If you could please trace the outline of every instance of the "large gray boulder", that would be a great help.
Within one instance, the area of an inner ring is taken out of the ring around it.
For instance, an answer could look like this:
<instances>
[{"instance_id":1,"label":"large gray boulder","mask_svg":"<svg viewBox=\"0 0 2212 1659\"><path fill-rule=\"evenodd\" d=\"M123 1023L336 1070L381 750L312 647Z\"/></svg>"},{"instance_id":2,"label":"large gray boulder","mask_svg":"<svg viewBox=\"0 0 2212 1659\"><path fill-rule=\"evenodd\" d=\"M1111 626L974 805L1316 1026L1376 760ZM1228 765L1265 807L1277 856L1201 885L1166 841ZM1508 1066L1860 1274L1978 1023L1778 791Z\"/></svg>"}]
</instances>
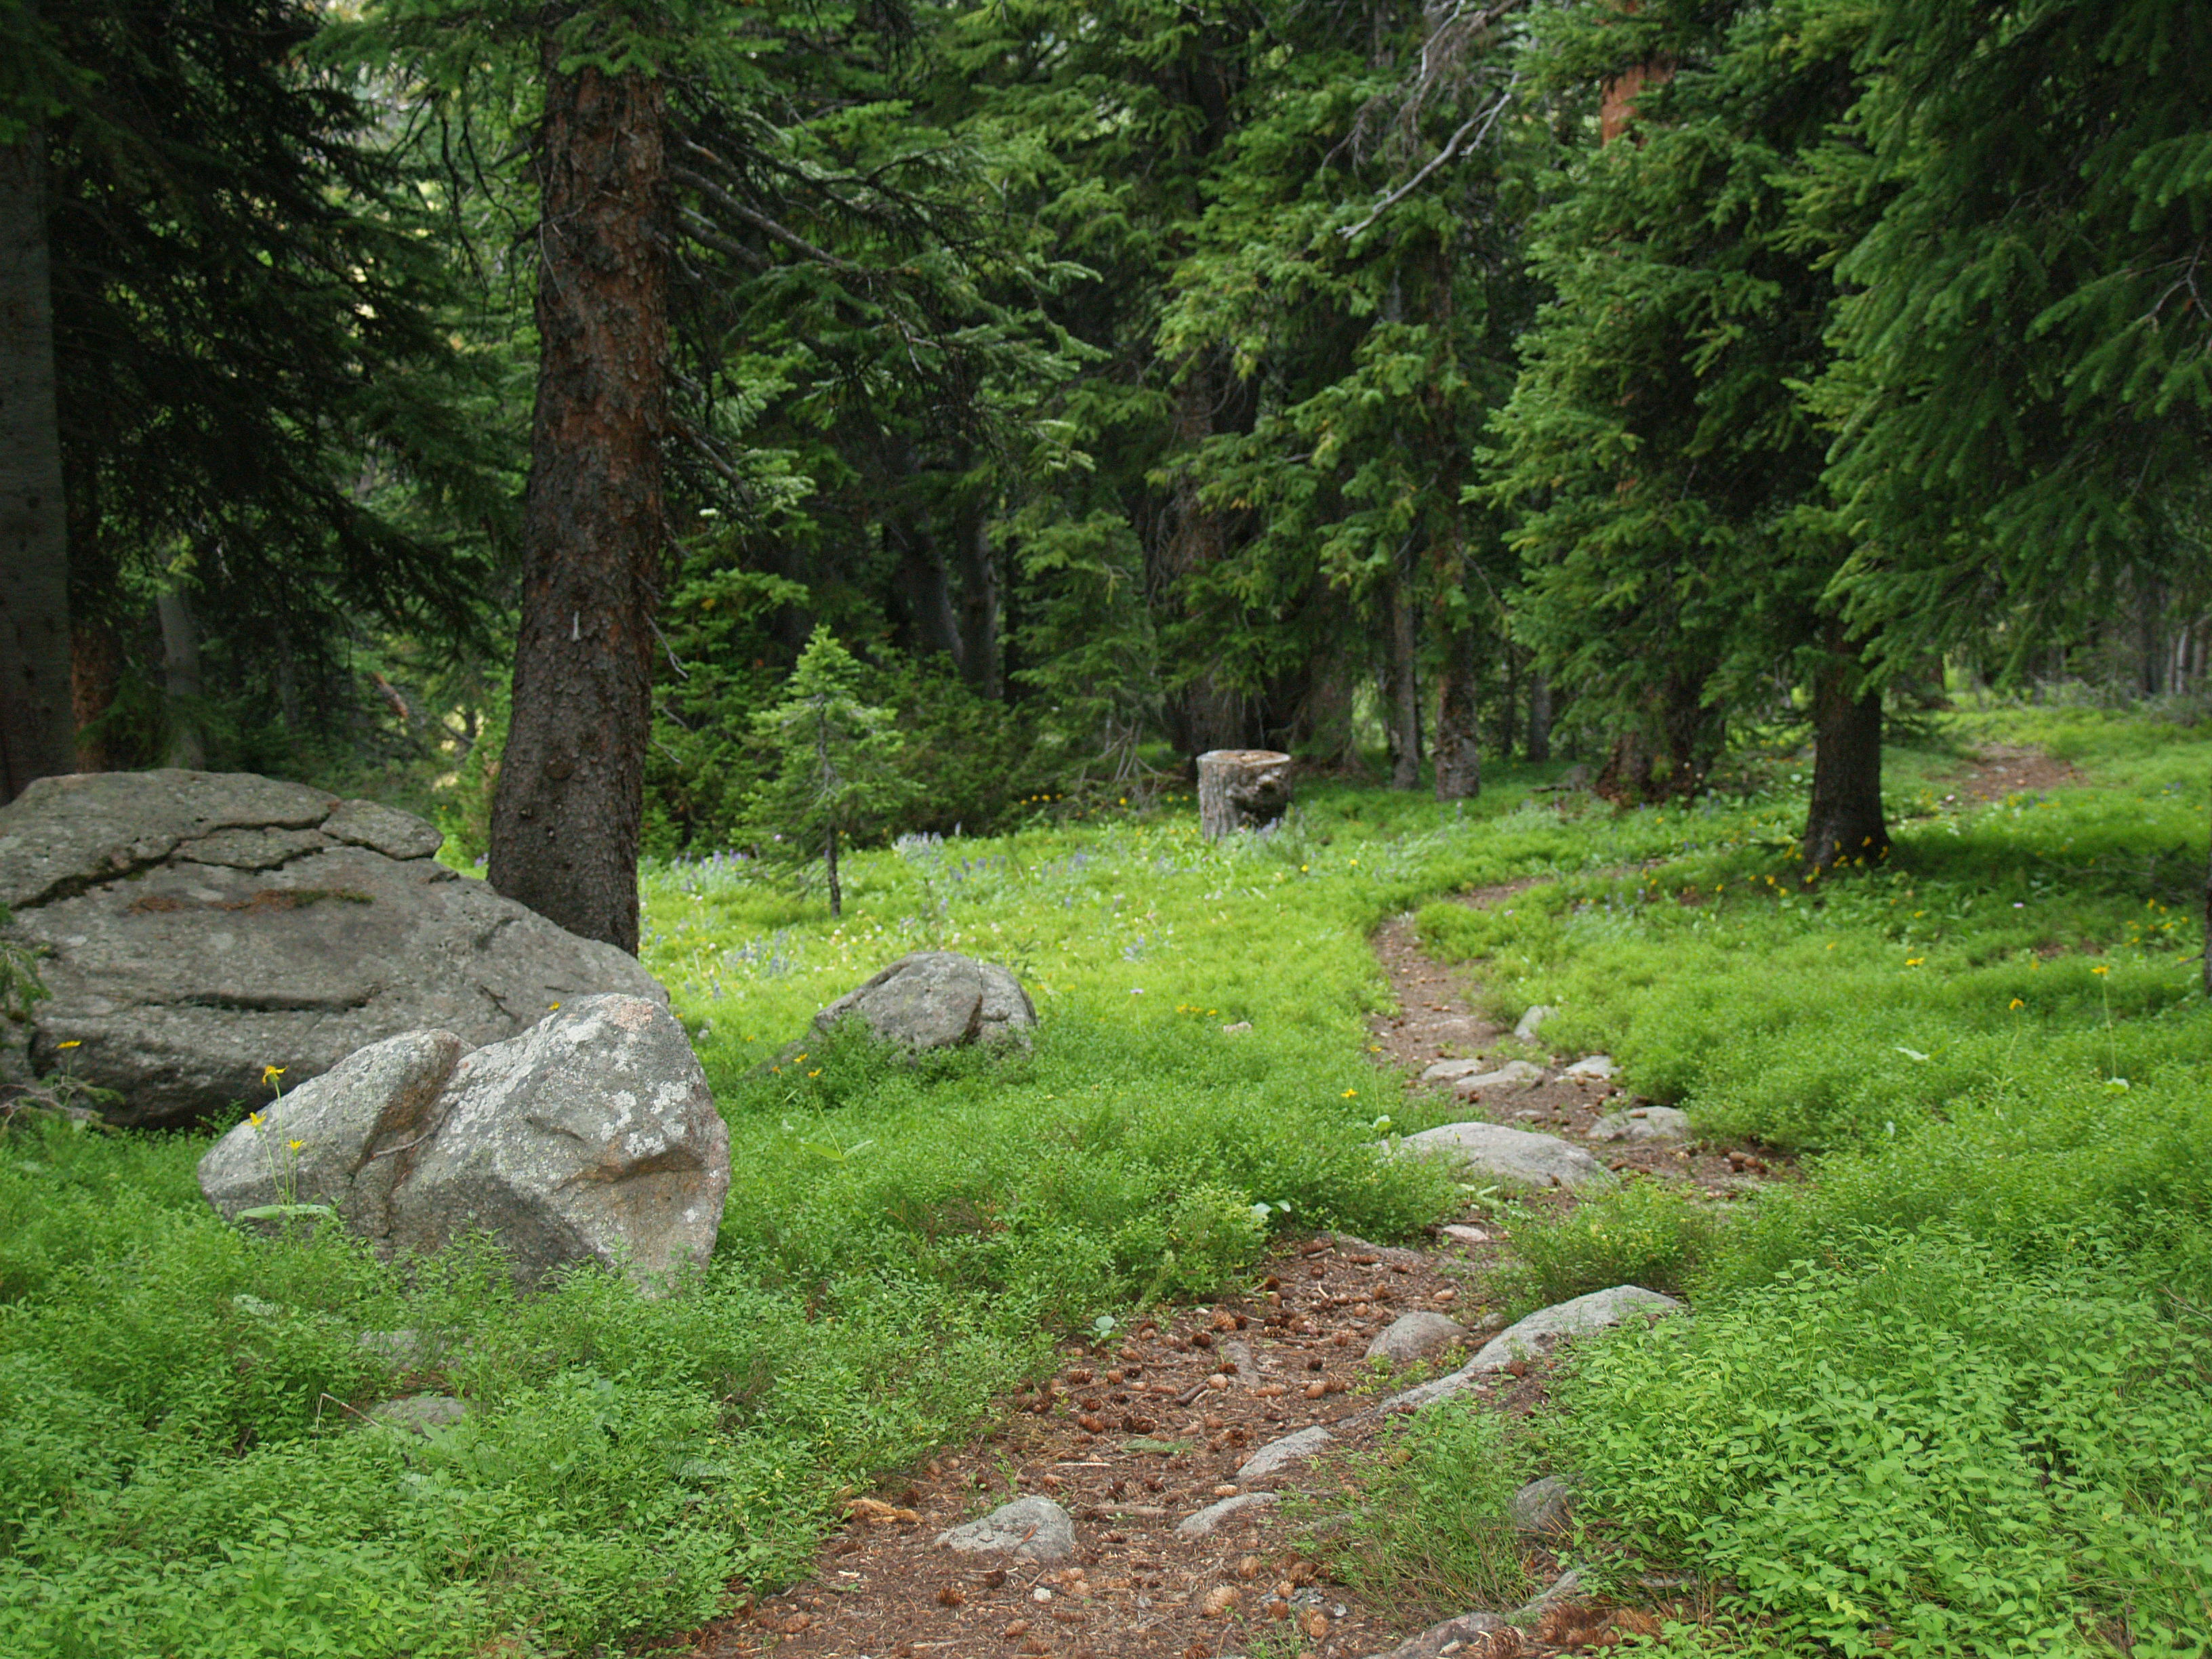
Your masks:
<instances>
[{"instance_id":1,"label":"large gray boulder","mask_svg":"<svg viewBox=\"0 0 2212 1659\"><path fill-rule=\"evenodd\" d=\"M1613 1176L1587 1151L1549 1135L1514 1129L1486 1122L1472 1121L1442 1126L1405 1137L1395 1145L1398 1156L1446 1158L1471 1177L1512 1186L1539 1188L1579 1187L1611 1182Z\"/></svg>"},{"instance_id":2,"label":"large gray boulder","mask_svg":"<svg viewBox=\"0 0 2212 1659\"><path fill-rule=\"evenodd\" d=\"M557 1005L594 993L617 992L666 1003L665 992L630 957L609 945L583 939L436 862L437 829L396 810L257 775L164 770L41 779L0 811L0 902L14 911L10 937L45 951L40 970L52 997L36 1005L27 1034L33 1066L68 1071L123 1097L107 1115L120 1125L172 1124L271 1097L264 1068L281 1067L283 1085L295 1088L364 1047L402 1032L443 1029L472 1048L514 1037Z\"/></svg>"},{"instance_id":3,"label":"large gray boulder","mask_svg":"<svg viewBox=\"0 0 2212 1659\"><path fill-rule=\"evenodd\" d=\"M596 1261L650 1286L688 1264L703 1264L714 1245L729 1181L728 1135L683 1030L664 1007L644 998L602 994L568 1005L519 1037L464 1054L459 1037L444 1030L409 1033L367 1048L236 1127L204 1157L198 1172L203 1192L223 1215L284 1202L325 1204L385 1257L437 1252L463 1232L489 1230L508 1253L518 1285L529 1289L562 1265Z\"/></svg>"},{"instance_id":4,"label":"large gray boulder","mask_svg":"<svg viewBox=\"0 0 2212 1659\"><path fill-rule=\"evenodd\" d=\"M915 1051L980 1042L1027 1044L1037 1015L1024 989L1008 969L950 951L921 951L902 957L817 1013L814 1024L824 1031L849 1014L861 1018L880 1038Z\"/></svg>"}]
</instances>

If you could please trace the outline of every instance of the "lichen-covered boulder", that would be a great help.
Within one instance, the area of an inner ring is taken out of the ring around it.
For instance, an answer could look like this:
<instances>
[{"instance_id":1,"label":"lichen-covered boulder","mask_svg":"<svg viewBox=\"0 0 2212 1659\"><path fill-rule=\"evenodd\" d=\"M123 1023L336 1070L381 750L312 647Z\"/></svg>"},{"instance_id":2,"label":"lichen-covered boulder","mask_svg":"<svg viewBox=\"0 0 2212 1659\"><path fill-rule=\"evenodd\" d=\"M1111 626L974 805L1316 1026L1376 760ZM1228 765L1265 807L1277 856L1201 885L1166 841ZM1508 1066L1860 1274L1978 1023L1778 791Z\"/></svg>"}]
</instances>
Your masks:
<instances>
[{"instance_id":1,"label":"lichen-covered boulder","mask_svg":"<svg viewBox=\"0 0 2212 1659\"><path fill-rule=\"evenodd\" d=\"M531 1027L555 1006L599 992L622 993L665 1003L665 994L634 959L611 946L582 939L436 862L438 830L395 809L256 775L163 770L45 778L0 810L0 902L14 912L9 937L44 951L39 970L50 994L16 1036L40 1072L64 1069L122 1097L108 1118L124 1125L172 1124L272 1097L265 1068L280 1067L283 1085L295 1088L367 1046L403 1032L443 1029L471 1048L504 1041Z\"/></svg>"},{"instance_id":2,"label":"lichen-covered boulder","mask_svg":"<svg viewBox=\"0 0 2212 1659\"><path fill-rule=\"evenodd\" d=\"M204 1158L198 1173L204 1194L226 1216L278 1203L325 1204L385 1257L437 1252L463 1233L489 1231L508 1255L518 1285L528 1289L562 1266L589 1261L622 1270L647 1287L708 1258L714 1242L729 1182L728 1134L682 1028L665 1009L647 999L604 994L567 1006L519 1037L464 1054L459 1038L441 1030L405 1034L362 1051L234 1129Z\"/></svg>"},{"instance_id":3,"label":"lichen-covered boulder","mask_svg":"<svg viewBox=\"0 0 2212 1659\"><path fill-rule=\"evenodd\" d=\"M923 951L904 956L817 1013L814 1024L824 1031L850 1014L862 1018L880 1038L916 1051L975 1043L1013 1042L1026 1045L1036 1020L1034 1005L1017 979L1005 968L949 951Z\"/></svg>"}]
</instances>

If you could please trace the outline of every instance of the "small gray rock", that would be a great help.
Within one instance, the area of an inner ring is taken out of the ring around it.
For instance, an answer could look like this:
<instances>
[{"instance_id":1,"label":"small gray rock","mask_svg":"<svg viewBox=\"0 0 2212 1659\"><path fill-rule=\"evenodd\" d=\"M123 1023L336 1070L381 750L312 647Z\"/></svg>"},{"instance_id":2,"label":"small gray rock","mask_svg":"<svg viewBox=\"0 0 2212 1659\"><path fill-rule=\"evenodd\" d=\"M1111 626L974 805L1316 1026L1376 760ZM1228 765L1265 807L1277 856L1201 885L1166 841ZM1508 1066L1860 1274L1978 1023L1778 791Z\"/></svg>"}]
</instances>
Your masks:
<instances>
[{"instance_id":1,"label":"small gray rock","mask_svg":"<svg viewBox=\"0 0 2212 1659\"><path fill-rule=\"evenodd\" d=\"M1427 1066L1419 1076L1424 1083L1449 1082L1481 1072L1489 1062L1479 1057L1437 1060Z\"/></svg>"},{"instance_id":2,"label":"small gray rock","mask_svg":"<svg viewBox=\"0 0 2212 1659\"><path fill-rule=\"evenodd\" d=\"M1463 1245L1473 1246L1484 1245L1492 1242L1491 1234L1482 1229L1462 1224L1449 1224L1442 1229L1443 1235Z\"/></svg>"},{"instance_id":3,"label":"small gray rock","mask_svg":"<svg viewBox=\"0 0 2212 1659\"><path fill-rule=\"evenodd\" d=\"M1387 1398L1378 1409L1383 1411L1417 1409L1466 1390L1484 1376L1501 1370L1516 1359L1544 1356L1564 1340L1614 1326L1636 1315L1655 1317L1684 1311L1684 1304L1638 1286L1622 1285L1592 1293L1534 1312L1498 1334L1459 1370Z\"/></svg>"},{"instance_id":4,"label":"small gray rock","mask_svg":"<svg viewBox=\"0 0 2212 1659\"><path fill-rule=\"evenodd\" d=\"M1577 1570L1569 1569L1563 1572L1544 1590L1513 1613L1508 1622L1516 1626L1533 1625L1551 1606L1578 1597L1583 1592L1582 1577Z\"/></svg>"},{"instance_id":5,"label":"small gray rock","mask_svg":"<svg viewBox=\"0 0 2212 1659\"><path fill-rule=\"evenodd\" d=\"M1571 1188L1612 1182L1612 1174L1587 1152L1555 1137L1484 1122L1468 1122L1434 1127L1405 1138L1396 1144L1400 1156L1446 1156L1466 1169L1470 1176L1506 1184L1541 1188L1555 1186Z\"/></svg>"},{"instance_id":6,"label":"small gray rock","mask_svg":"<svg viewBox=\"0 0 2212 1659\"><path fill-rule=\"evenodd\" d=\"M916 1051L981 1042L1028 1044L1036 1018L1033 1004L1018 981L1006 969L949 951L922 951L899 958L860 987L836 1000L815 1017L815 1025L824 1031L849 1013L860 1017L883 1039Z\"/></svg>"},{"instance_id":7,"label":"small gray rock","mask_svg":"<svg viewBox=\"0 0 2212 1659\"><path fill-rule=\"evenodd\" d=\"M1372 1656L1372 1659L1481 1659L1491 1650L1483 1644L1482 1638L1506 1628L1508 1621L1500 1615L1482 1612L1473 1612L1438 1624L1404 1641L1384 1655ZM1512 1650L1518 1653L1517 1642Z\"/></svg>"},{"instance_id":8,"label":"small gray rock","mask_svg":"<svg viewBox=\"0 0 2212 1659\"><path fill-rule=\"evenodd\" d=\"M1454 1091L1463 1099L1477 1097L1485 1091L1529 1085L1545 1081L1547 1074L1544 1068L1525 1060L1515 1060L1493 1069L1462 1075L1453 1081Z\"/></svg>"},{"instance_id":9,"label":"small gray rock","mask_svg":"<svg viewBox=\"0 0 2212 1659\"><path fill-rule=\"evenodd\" d=\"M465 1401L453 1396L437 1394L418 1394L389 1401L371 1409L368 1415L372 1422L401 1431L427 1437L436 1431L452 1427L465 1419L469 1412Z\"/></svg>"},{"instance_id":10,"label":"small gray rock","mask_svg":"<svg viewBox=\"0 0 2212 1659\"><path fill-rule=\"evenodd\" d=\"M1597 1142L1620 1142L1631 1145L1679 1145L1691 1139L1690 1121L1686 1113L1674 1108L1656 1106L1633 1109L1601 1117L1588 1132L1589 1139Z\"/></svg>"},{"instance_id":11,"label":"small gray rock","mask_svg":"<svg viewBox=\"0 0 2212 1659\"><path fill-rule=\"evenodd\" d=\"M1536 1005L1528 1009L1516 1023L1513 1035L1516 1039L1526 1042L1535 1040L1542 1025L1559 1012L1556 1007L1546 1005Z\"/></svg>"},{"instance_id":12,"label":"small gray rock","mask_svg":"<svg viewBox=\"0 0 2212 1659\"><path fill-rule=\"evenodd\" d=\"M939 1534L936 1545L963 1553L1004 1553L1039 1562L1063 1561L1075 1553L1073 1521L1066 1510L1049 1498L1031 1494L1005 1504L981 1518Z\"/></svg>"},{"instance_id":13,"label":"small gray rock","mask_svg":"<svg viewBox=\"0 0 2212 1659\"><path fill-rule=\"evenodd\" d=\"M1511 1504L1511 1518L1517 1532L1534 1535L1552 1535L1565 1532L1569 1522L1572 1504L1570 1483L1557 1476L1547 1476L1525 1485L1516 1492Z\"/></svg>"},{"instance_id":14,"label":"small gray rock","mask_svg":"<svg viewBox=\"0 0 2212 1659\"><path fill-rule=\"evenodd\" d=\"M1237 1470L1233 1479L1237 1485L1245 1486L1266 1478L1288 1464L1316 1456L1333 1439L1328 1429L1316 1425L1283 1437L1261 1447Z\"/></svg>"},{"instance_id":15,"label":"small gray rock","mask_svg":"<svg viewBox=\"0 0 2212 1659\"><path fill-rule=\"evenodd\" d=\"M1279 1501L1279 1496L1271 1491L1243 1493L1220 1500L1195 1512L1177 1524L1176 1531L1179 1535L1194 1537L1210 1535L1224 1520L1244 1510L1276 1505Z\"/></svg>"},{"instance_id":16,"label":"small gray rock","mask_svg":"<svg viewBox=\"0 0 2212 1659\"><path fill-rule=\"evenodd\" d=\"M1613 1078L1618 1073L1618 1066L1608 1054L1595 1054L1578 1060L1565 1068L1565 1075L1572 1078L1586 1078L1603 1080Z\"/></svg>"},{"instance_id":17,"label":"small gray rock","mask_svg":"<svg viewBox=\"0 0 2212 1659\"><path fill-rule=\"evenodd\" d=\"M1413 1311L1401 1316L1374 1338L1364 1352L1367 1358L1386 1358L1395 1364L1405 1364L1446 1347L1468 1334L1467 1328L1446 1316L1429 1311Z\"/></svg>"}]
</instances>

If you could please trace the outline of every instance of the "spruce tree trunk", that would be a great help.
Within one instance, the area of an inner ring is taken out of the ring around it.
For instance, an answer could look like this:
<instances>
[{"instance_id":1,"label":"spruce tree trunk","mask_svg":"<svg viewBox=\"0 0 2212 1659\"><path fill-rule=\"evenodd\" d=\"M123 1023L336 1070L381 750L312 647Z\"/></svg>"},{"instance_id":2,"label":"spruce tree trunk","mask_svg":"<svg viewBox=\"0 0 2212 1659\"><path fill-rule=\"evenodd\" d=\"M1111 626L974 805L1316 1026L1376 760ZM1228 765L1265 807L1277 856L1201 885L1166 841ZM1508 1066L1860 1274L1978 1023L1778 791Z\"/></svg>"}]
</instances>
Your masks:
<instances>
[{"instance_id":1,"label":"spruce tree trunk","mask_svg":"<svg viewBox=\"0 0 2212 1659\"><path fill-rule=\"evenodd\" d=\"M1528 715L1526 744L1527 758L1532 762L1548 762L1551 758L1551 732L1553 719L1553 694L1548 677L1538 672L1532 677L1528 696Z\"/></svg>"},{"instance_id":2,"label":"spruce tree trunk","mask_svg":"<svg viewBox=\"0 0 2212 1659\"><path fill-rule=\"evenodd\" d=\"M665 86L638 70L611 76L590 64L562 74L549 22L541 52L546 97L535 158L541 194L536 316L540 359L525 512L524 580L509 736L499 773L489 839L489 875L495 888L574 933L635 952L638 937L637 870L659 561L665 535L661 456L668 360L666 253L661 234L665 172Z\"/></svg>"},{"instance_id":3,"label":"spruce tree trunk","mask_svg":"<svg viewBox=\"0 0 2212 1659\"><path fill-rule=\"evenodd\" d=\"M164 589L156 595L156 610L163 645L165 710L168 732L163 765L192 770L204 769L206 763L205 744L198 716L203 693L196 623L187 598L180 589Z\"/></svg>"},{"instance_id":4,"label":"spruce tree trunk","mask_svg":"<svg viewBox=\"0 0 2212 1659\"><path fill-rule=\"evenodd\" d=\"M1421 752L1416 623L1401 553L1389 574L1385 596L1388 623L1389 672L1387 706L1392 761L1391 789L1413 790L1419 787Z\"/></svg>"},{"instance_id":5,"label":"spruce tree trunk","mask_svg":"<svg viewBox=\"0 0 2212 1659\"><path fill-rule=\"evenodd\" d=\"M1844 862L1874 866L1886 856L1889 843L1881 801L1881 745L1883 719L1880 690L1863 688L1856 659L1841 649L1834 649L1815 676L1813 698L1815 744L1814 786L1802 850L1807 872L1825 871Z\"/></svg>"},{"instance_id":6,"label":"spruce tree trunk","mask_svg":"<svg viewBox=\"0 0 2212 1659\"><path fill-rule=\"evenodd\" d=\"M65 507L58 420L51 282L45 210L45 154L42 131L34 126L0 150L0 802L12 799L34 778L70 772L75 765Z\"/></svg>"},{"instance_id":7,"label":"spruce tree trunk","mask_svg":"<svg viewBox=\"0 0 2212 1659\"><path fill-rule=\"evenodd\" d=\"M101 772L115 768L115 752L100 725L119 695L125 658L123 638L114 618L123 602L119 574L102 540L98 483L88 466L74 469L64 457L64 480L66 495L70 598L70 697L76 738L76 766L80 772Z\"/></svg>"},{"instance_id":8,"label":"spruce tree trunk","mask_svg":"<svg viewBox=\"0 0 2212 1659\"><path fill-rule=\"evenodd\" d=\"M1481 786L1477 716L1478 670L1474 629L1465 627L1447 635L1444 642L1444 661L1437 688L1438 700L1434 748L1435 791L1439 801L1470 799L1479 796Z\"/></svg>"}]
</instances>

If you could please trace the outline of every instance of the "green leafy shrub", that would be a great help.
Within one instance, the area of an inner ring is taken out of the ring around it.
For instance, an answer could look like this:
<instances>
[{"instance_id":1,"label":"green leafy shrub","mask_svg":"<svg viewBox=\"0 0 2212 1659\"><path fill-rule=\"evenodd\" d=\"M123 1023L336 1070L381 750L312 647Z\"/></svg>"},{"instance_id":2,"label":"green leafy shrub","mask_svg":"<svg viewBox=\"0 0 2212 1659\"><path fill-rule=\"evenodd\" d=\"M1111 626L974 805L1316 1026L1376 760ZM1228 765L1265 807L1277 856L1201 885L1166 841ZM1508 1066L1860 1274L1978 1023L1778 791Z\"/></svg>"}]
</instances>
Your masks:
<instances>
[{"instance_id":1,"label":"green leafy shrub","mask_svg":"<svg viewBox=\"0 0 2212 1659\"><path fill-rule=\"evenodd\" d=\"M1585 1482L1593 1507L1617 1520L1645 1558L1730 1580L1779 1647L1945 1656L1967 1651L2087 1651L2105 1641L2137 1654L2202 1653L2212 1563L2212 1403L2201 1381L2212 1360L2212 1325L2199 1310L2183 1317L2134 1279L2124 1255L2078 1234L2033 1272L1953 1231L1866 1241L1851 1268L1805 1267L1686 1320L1662 1321L1583 1347L1551 1433Z\"/></svg>"},{"instance_id":2,"label":"green leafy shrub","mask_svg":"<svg viewBox=\"0 0 2212 1659\"><path fill-rule=\"evenodd\" d=\"M1526 1476L1527 1454L1498 1414L1462 1400L1442 1401L1391 1430L1375 1455L1352 1461L1345 1473L1356 1496L1339 1527L1321 1532L1315 1547L1336 1576L1352 1588L1407 1601L1408 1623L1452 1615L1476 1608L1510 1608L1525 1600L1531 1588L1511 1518L1511 1498Z\"/></svg>"},{"instance_id":3,"label":"green leafy shrub","mask_svg":"<svg viewBox=\"0 0 2212 1659\"><path fill-rule=\"evenodd\" d=\"M1656 1181L1635 1179L1580 1200L1571 1210L1556 1216L1522 1215L1509 1227L1514 1257L1499 1286L1517 1310L1527 1311L1626 1283L1677 1297L1685 1295L1720 1238L1723 1222L1709 1203Z\"/></svg>"}]
</instances>

